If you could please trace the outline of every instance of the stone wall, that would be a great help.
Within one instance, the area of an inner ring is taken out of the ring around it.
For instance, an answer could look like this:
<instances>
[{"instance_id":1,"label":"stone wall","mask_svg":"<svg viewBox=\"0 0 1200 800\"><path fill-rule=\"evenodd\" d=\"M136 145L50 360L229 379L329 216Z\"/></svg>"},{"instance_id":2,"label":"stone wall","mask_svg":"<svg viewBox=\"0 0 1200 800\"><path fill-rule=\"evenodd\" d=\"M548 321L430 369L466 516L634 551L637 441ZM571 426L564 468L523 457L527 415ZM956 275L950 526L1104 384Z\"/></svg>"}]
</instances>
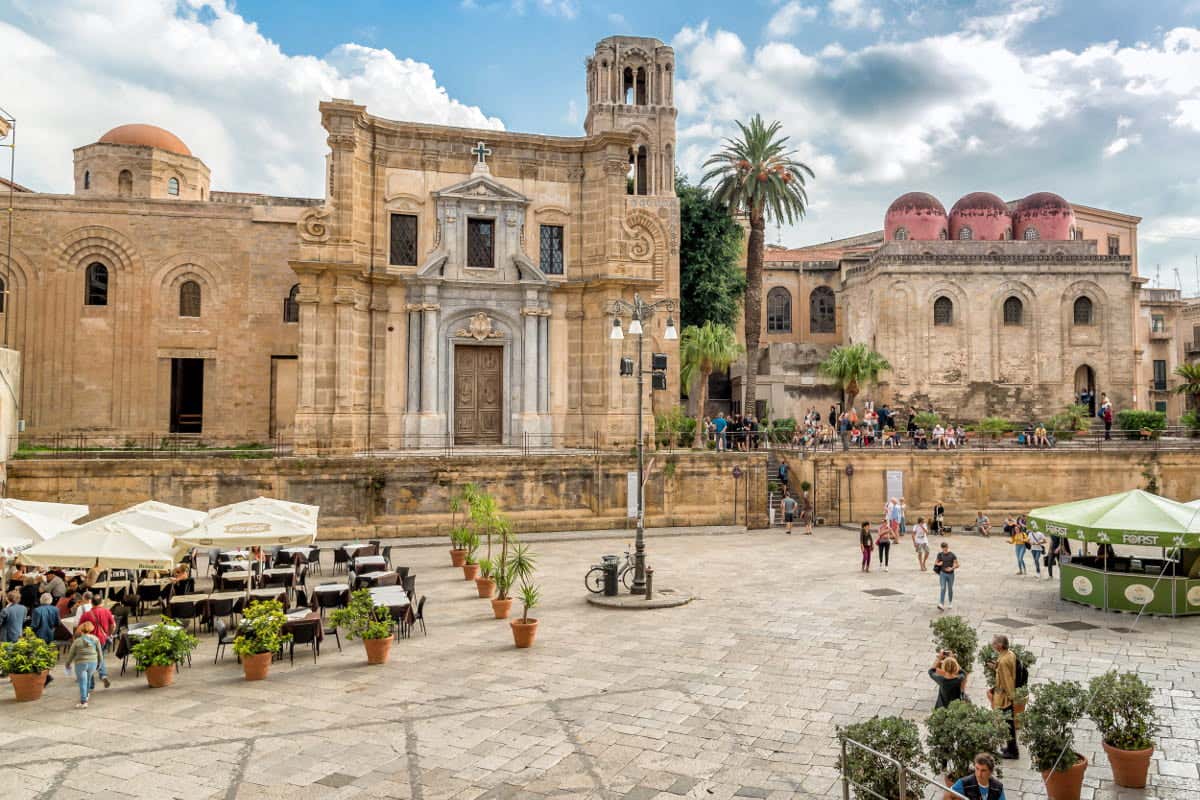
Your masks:
<instances>
[{"instance_id":1,"label":"stone wall","mask_svg":"<svg viewBox=\"0 0 1200 800\"><path fill-rule=\"evenodd\" d=\"M377 458L192 459L22 460L10 463L8 493L14 497L90 504L93 519L150 498L201 510L262 495L321 505L321 538L420 536L443 532L449 521L448 498L467 482L475 481L496 495L501 509L511 517L518 531L633 528L626 514L626 473L637 468L629 454L603 453L592 455L550 455L519 458L493 456ZM646 485L647 526L743 525L749 512L751 528L766 525L766 453L752 454L655 454ZM732 469L742 468L735 521Z\"/></svg>"}]
</instances>

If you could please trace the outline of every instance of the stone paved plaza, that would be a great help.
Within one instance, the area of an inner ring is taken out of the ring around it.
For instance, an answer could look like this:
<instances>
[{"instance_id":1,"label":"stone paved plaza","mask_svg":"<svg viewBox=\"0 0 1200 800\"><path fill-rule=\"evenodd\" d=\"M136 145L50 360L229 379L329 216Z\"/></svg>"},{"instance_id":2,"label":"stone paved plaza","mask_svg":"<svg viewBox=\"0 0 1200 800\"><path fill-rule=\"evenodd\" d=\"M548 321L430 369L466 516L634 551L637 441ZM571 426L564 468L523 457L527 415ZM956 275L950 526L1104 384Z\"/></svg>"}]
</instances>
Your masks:
<instances>
[{"instance_id":1,"label":"stone paved plaza","mask_svg":"<svg viewBox=\"0 0 1200 800\"><path fill-rule=\"evenodd\" d=\"M910 547L897 547L890 574L860 575L855 532L825 528L812 537L771 532L651 538L658 585L690 588L698 597L690 606L660 611L616 611L588 606L581 576L600 553L619 551L626 539L554 541L535 544L545 598L536 648L517 652L508 629L450 565L445 545L398 549L392 561L412 566L427 603L428 634L396 643L389 665L367 668L360 644L327 642L316 665L305 647L294 664L275 664L266 683L245 683L232 653L214 667L212 636L202 634L200 650L173 688L151 691L131 671L95 696L89 710L75 711L75 685L60 677L39 703L17 705L7 689L0 700L0 798L413 798L777 798L838 796L835 727L878 714L901 714L922 722L935 701L935 688L924 673L932 659L928 622L936 613L936 577L918 572ZM1135 668L1155 686L1164 726L1146 791L1114 790L1102 751L1087 722L1079 748L1091 760L1084 797L1194 798L1200 793L1200 619L1182 620L1134 619L1061 603L1051 582L1013 576L1011 548L1000 540L955 536L952 543L962 562L956 607L985 635L1004 630L1040 656L1031 679L1086 678L1112 667ZM1009 798L1045 796L1024 760L1004 764ZM1056 625L1070 620L1096 627L1068 630ZM986 688L978 678L970 694L981 702Z\"/></svg>"}]
</instances>

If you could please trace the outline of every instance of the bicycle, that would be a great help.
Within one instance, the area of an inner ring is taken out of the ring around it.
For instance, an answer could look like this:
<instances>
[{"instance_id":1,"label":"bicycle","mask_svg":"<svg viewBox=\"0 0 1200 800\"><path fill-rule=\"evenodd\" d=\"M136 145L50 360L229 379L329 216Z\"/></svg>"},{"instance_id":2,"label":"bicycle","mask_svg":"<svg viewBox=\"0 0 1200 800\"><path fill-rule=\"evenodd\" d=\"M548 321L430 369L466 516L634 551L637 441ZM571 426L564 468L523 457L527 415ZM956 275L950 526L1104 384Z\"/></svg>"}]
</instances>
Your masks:
<instances>
[{"instance_id":1,"label":"bicycle","mask_svg":"<svg viewBox=\"0 0 1200 800\"><path fill-rule=\"evenodd\" d=\"M634 560L628 545L623 559L613 556L601 556L604 562L614 561L618 562L618 581L627 590L631 589L634 572ZM585 574L585 585L590 592L598 594L604 591L604 564L594 566Z\"/></svg>"}]
</instances>

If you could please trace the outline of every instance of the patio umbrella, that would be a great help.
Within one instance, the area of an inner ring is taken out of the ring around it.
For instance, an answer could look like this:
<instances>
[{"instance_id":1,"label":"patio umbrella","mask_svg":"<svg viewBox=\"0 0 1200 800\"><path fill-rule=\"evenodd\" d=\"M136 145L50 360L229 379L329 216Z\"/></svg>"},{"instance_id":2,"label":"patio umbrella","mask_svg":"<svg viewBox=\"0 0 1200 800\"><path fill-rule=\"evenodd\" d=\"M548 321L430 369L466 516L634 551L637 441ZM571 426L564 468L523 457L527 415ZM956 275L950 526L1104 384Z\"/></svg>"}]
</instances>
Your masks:
<instances>
[{"instance_id":1,"label":"patio umbrella","mask_svg":"<svg viewBox=\"0 0 1200 800\"><path fill-rule=\"evenodd\" d=\"M0 505L0 552L8 553L25 549L32 545L52 538L62 532L79 527L64 519L46 516L33 511L26 511L10 505Z\"/></svg>"},{"instance_id":2,"label":"patio umbrella","mask_svg":"<svg viewBox=\"0 0 1200 800\"><path fill-rule=\"evenodd\" d=\"M223 548L283 545L309 545L316 539L316 522L296 516L274 514L260 508L237 508L229 507L210 513L208 517L196 527L177 536L177 542L196 547L219 547Z\"/></svg>"},{"instance_id":3,"label":"patio umbrella","mask_svg":"<svg viewBox=\"0 0 1200 800\"><path fill-rule=\"evenodd\" d=\"M95 520L29 548L21 554L23 560L35 565L46 567L101 568L120 568L140 570L157 570L170 569L176 561L173 537L167 534L134 526L118 521Z\"/></svg>"},{"instance_id":4,"label":"patio umbrella","mask_svg":"<svg viewBox=\"0 0 1200 800\"><path fill-rule=\"evenodd\" d=\"M1200 515L1195 507L1140 490L1131 490L1122 493L1035 509L1029 512L1027 520L1030 529L1086 541L1113 544L1144 545L1168 548L1200 548Z\"/></svg>"},{"instance_id":5,"label":"patio umbrella","mask_svg":"<svg viewBox=\"0 0 1200 800\"><path fill-rule=\"evenodd\" d=\"M42 516L69 522L73 522L88 515L90 508L86 505L26 500L14 498L0 498L0 510L12 509L17 511L37 513Z\"/></svg>"},{"instance_id":6,"label":"patio umbrella","mask_svg":"<svg viewBox=\"0 0 1200 800\"><path fill-rule=\"evenodd\" d=\"M168 504L152 500L143 502L101 518L101 520L118 521L131 525L172 535L181 534L194 528L207 517L204 512Z\"/></svg>"},{"instance_id":7,"label":"patio umbrella","mask_svg":"<svg viewBox=\"0 0 1200 800\"><path fill-rule=\"evenodd\" d=\"M298 503L260 496L252 499L212 509L209 513L209 518L215 518L234 511L243 512L262 512L276 516L293 517L310 522L315 529L318 520L319 506Z\"/></svg>"}]
</instances>

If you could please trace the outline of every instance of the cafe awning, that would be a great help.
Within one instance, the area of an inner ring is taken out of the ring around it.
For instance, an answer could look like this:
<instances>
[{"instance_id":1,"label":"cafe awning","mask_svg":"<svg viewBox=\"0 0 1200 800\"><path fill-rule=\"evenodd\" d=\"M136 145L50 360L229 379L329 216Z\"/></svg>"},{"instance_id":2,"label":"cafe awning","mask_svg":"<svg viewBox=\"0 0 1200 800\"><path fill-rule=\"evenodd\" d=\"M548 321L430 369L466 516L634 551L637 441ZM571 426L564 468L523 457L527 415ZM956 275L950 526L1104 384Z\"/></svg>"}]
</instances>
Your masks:
<instances>
[{"instance_id":1,"label":"cafe awning","mask_svg":"<svg viewBox=\"0 0 1200 800\"><path fill-rule=\"evenodd\" d=\"M37 566L77 568L122 568L142 570L170 569L175 562L173 537L168 534L136 527L119 521L95 520L33 546L21 554L22 560Z\"/></svg>"},{"instance_id":2,"label":"cafe awning","mask_svg":"<svg viewBox=\"0 0 1200 800\"><path fill-rule=\"evenodd\" d=\"M271 513L261 508L229 508L212 512L197 528L178 535L177 541L190 546L205 548L214 547L223 548L284 545L309 545L316 539L316 522L296 516Z\"/></svg>"},{"instance_id":3,"label":"cafe awning","mask_svg":"<svg viewBox=\"0 0 1200 800\"><path fill-rule=\"evenodd\" d=\"M36 512L23 510L10 505L0 506L0 553L8 555L27 548L37 543L53 538L60 533L78 527L72 523L60 518L45 516Z\"/></svg>"},{"instance_id":4,"label":"cafe awning","mask_svg":"<svg viewBox=\"0 0 1200 800\"><path fill-rule=\"evenodd\" d=\"M23 512L36 514L69 523L74 522L88 515L90 509L87 505L25 500L16 498L0 498L0 510L6 510L10 509Z\"/></svg>"},{"instance_id":5,"label":"cafe awning","mask_svg":"<svg viewBox=\"0 0 1200 800\"><path fill-rule=\"evenodd\" d=\"M1026 516L1029 530L1039 530L1046 534L1099 543L1150 546L1168 548L1200 548L1200 515L1195 507L1140 490L1131 490L1117 494L1034 509Z\"/></svg>"},{"instance_id":6,"label":"cafe awning","mask_svg":"<svg viewBox=\"0 0 1200 800\"><path fill-rule=\"evenodd\" d=\"M130 525L172 535L181 534L198 526L206 517L205 512L172 505L153 500L148 500L99 519L123 522Z\"/></svg>"}]
</instances>

